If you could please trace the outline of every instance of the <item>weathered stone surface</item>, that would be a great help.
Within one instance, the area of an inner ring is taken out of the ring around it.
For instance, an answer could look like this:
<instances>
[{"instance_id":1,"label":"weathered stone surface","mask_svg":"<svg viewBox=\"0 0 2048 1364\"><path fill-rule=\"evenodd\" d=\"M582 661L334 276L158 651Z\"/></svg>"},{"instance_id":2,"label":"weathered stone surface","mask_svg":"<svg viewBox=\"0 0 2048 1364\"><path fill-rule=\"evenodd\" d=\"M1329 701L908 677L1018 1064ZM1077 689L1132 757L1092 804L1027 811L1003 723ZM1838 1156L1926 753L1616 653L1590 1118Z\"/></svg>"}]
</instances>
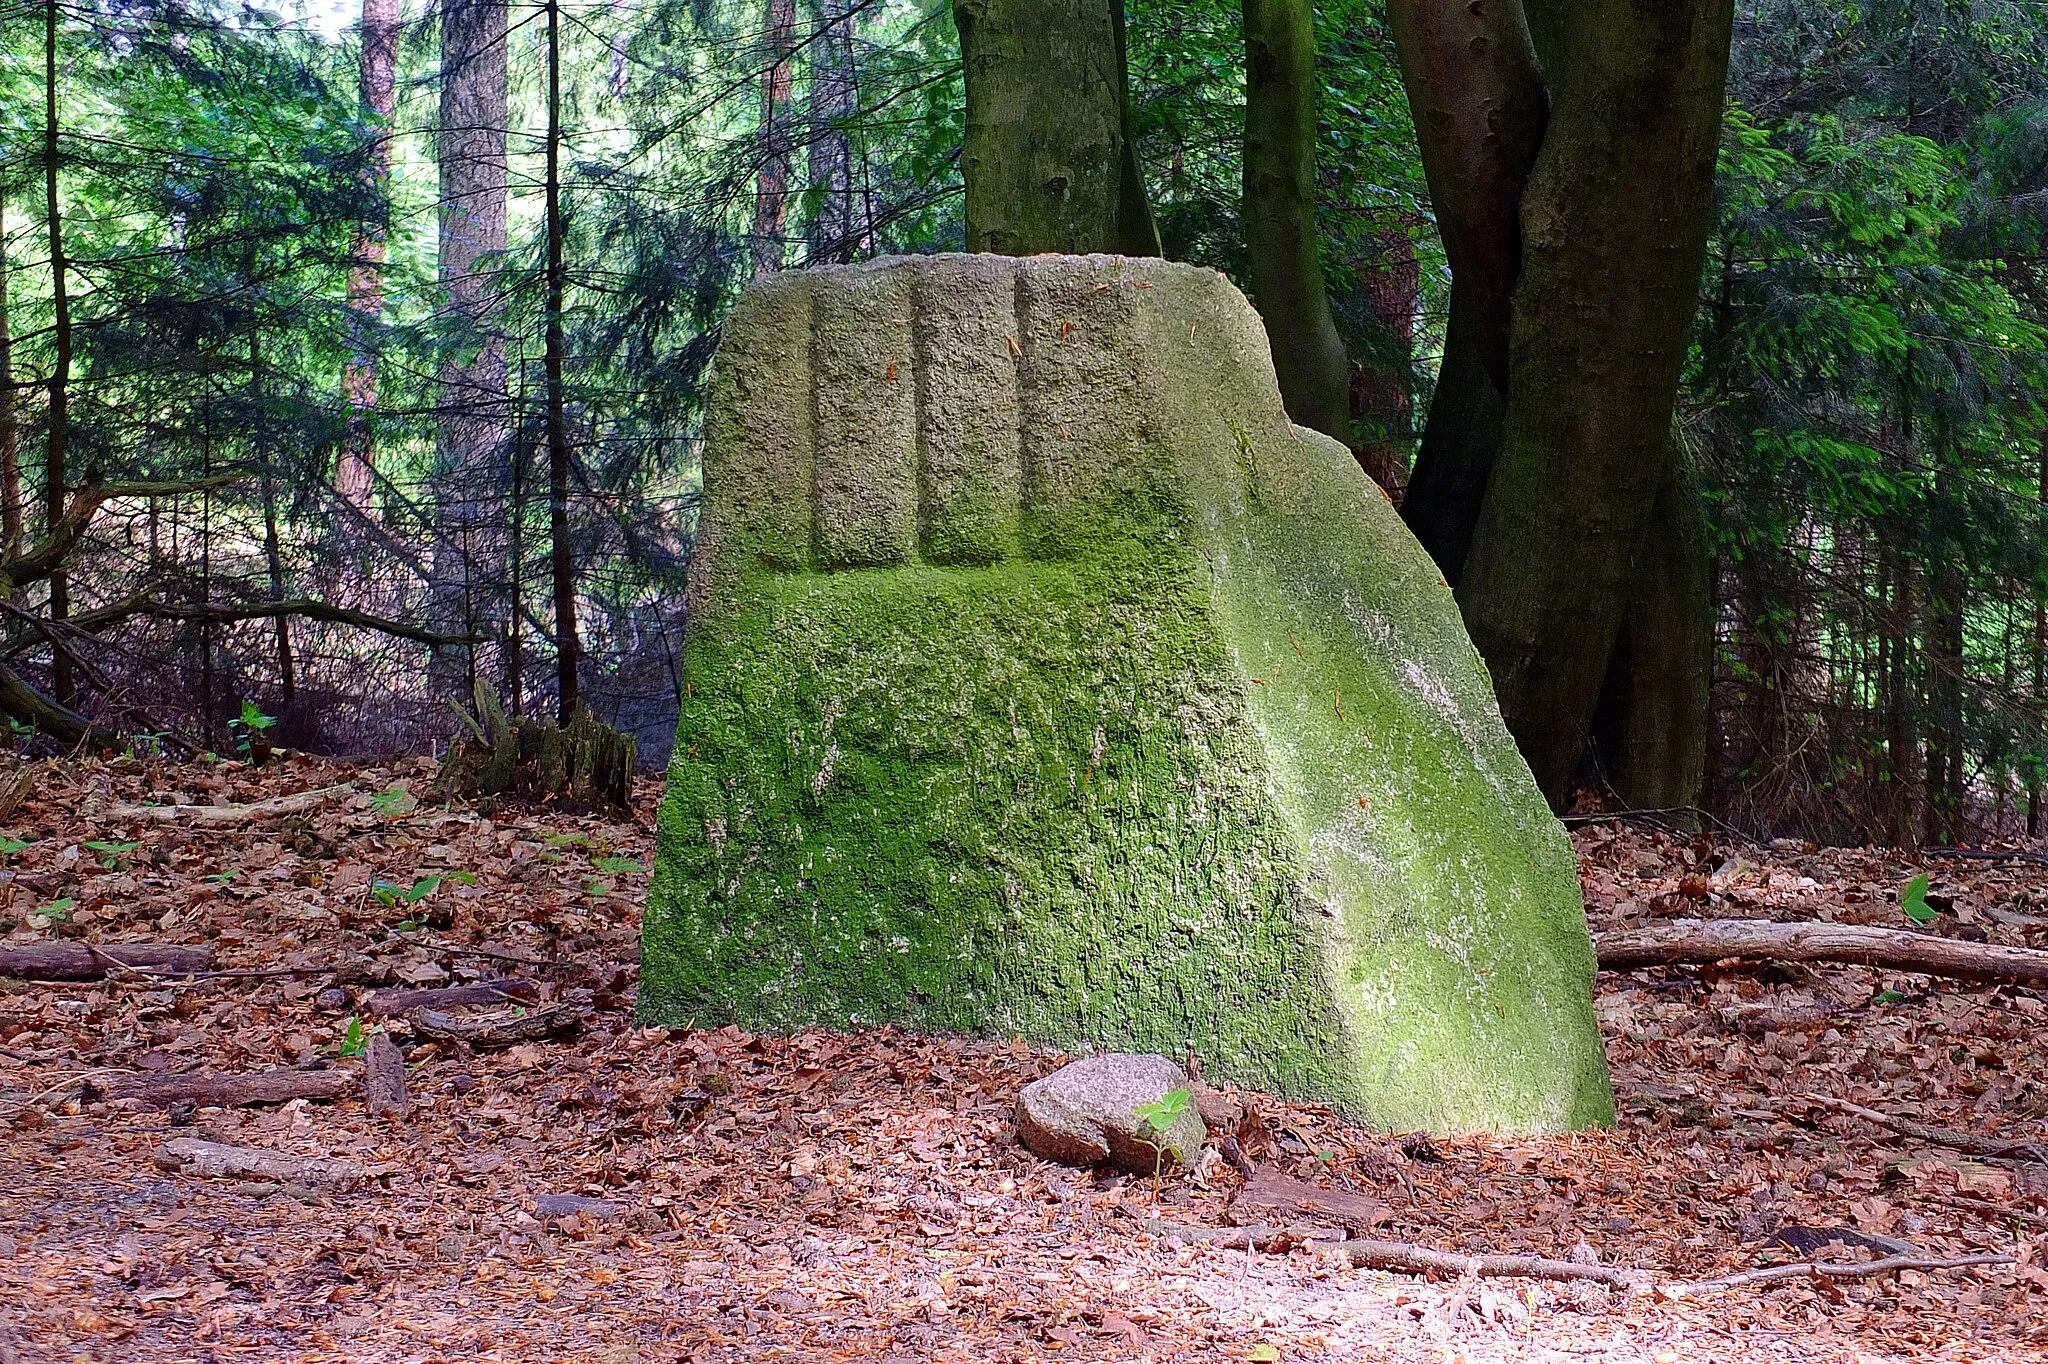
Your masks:
<instances>
[{"instance_id":1,"label":"weathered stone surface","mask_svg":"<svg viewBox=\"0 0 2048 1364\"><path fill-rule=\"evenodd\" d=\"M1077 1166L1113 1163L1141 1175L1192 1161L1206 1139L1203 1122L1191 1099L1162 1133L1136 1112L1188 1086L1188 1077L1176 1063L1156 1055L1109 1053L1081 1059L1027 1086L1020 1092L1016 1113L1019 1138L1026 1147L1043 1158Z\"/></svg>"},{"instance_id":2,"label":"weathered stone surface","mask_svg":"<svg viewBox=\"0 0 2048 1364\"><path fill-rule=\"evenodd\" d=\"M1327 1102L1395 1130L1566 1128L1607 1119L1612 1107L1589 996L1593 964L1570 848L1507 735L1447 587L1387 502L1338 444L1287 424L1259 318L1218 273L1150 259L934 256L772 276L753 283L725 327L710 405L682 711L646 922L641 1008L652 1021L776 1028L894 1023L1180 1057L1191 1047L1214 1078Z\"/></svg>"}]
</instances>

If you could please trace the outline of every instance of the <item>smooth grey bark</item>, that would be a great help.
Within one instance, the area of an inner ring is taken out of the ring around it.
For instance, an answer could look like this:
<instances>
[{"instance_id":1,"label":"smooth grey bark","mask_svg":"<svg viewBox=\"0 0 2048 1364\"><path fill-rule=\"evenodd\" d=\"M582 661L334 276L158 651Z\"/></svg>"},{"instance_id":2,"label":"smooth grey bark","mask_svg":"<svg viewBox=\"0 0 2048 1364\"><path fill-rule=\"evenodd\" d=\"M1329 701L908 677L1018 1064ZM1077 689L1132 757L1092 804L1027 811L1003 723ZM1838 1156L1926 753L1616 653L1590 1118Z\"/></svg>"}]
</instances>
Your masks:
<instances>
[{"instance_id":1,"label":"smooth grey bark","mask_svg":"<svg viewBox=\"0 0 2048 1364\"><path fill-rule=\"evenodd\" d=\"M1454 277L1444 358L1403 508L1404 517L1453 585L1460 580L1487 483L1503 437L1513 290L1521 268L1520 204L1547 127L1549 101L1522 6L1517 0L1494 0L1482 5L1438 0L1389 0L1388 12L1440 233Z\"/></svg>"},{"instance_id":2,"label":"smooth grey bark","mask_svg":"<svg viewBox=\"0 0 2048 1364\"><path fill-rule=\"evenodd\" d=\"M1561 29L1570 65L1554 86L1549 128L1523 200L1521 270L1513 301L1507 422L1458 591L1468 627L1491 670L1504 715L1546 796L1560 804L1568 794L1628 602L1635 554L1665 472L1668 430L1713 217L1713 179L1732 26L1732 0L1572 0Z\"/></svg>"},{"instance_id":3,"label":"smooth grey bark","mask_svg":"<svg viewBox=\"0 0 2048 1364\"><path fill-rule=\"evenodd\" d=\"M1012 255L1047 253L1157 255L1158 239L1130 140L1121 0L953 0L963 59L966 111L961 163L966 192L967 244L970 251Z\"/></svg>"},{"instance_id":4,"label":"smooth grey bark","mask_svg":"<svg viewBox=\"0 0 2048 1364\"><path fill-rule=\"evenodd\" d=\"M502 587L505 529L492 507L507 446L507 366L500 320L502 297L494 259L506 249L507 15L505 0L443 0L441 30L439 274L450 317L467 336L471 347L441 365L436 488L436 536L431 563L430 618L435 627L450 634L496 633L478 628L495 617L494 599ZM434 683L437 693L466 699L474 689L473 649L459 671L449 655L437 652Z\"/></svg>"},{"instance_id":5,"label":"smooth grey bark","mask_svg":"<svg viewBox=\"0 0 2048 1364\"><path fill-rule=\"evenodd\" d=\"M1695 468L1681 449L1672 454L1635 561L1633 584L1623 625L1611 658L1595 728L1597 745L1612 787L1626 805L1641 809L1671 809L1698 804L1706 778L1714 643L1713 562Z\"/></svg>"},{"instance_id":6,"label":"smooth grey bark","mask_svg":"<svg viewBox=\"0 0 2048 1364\"><path fill-rule=\"evenodd\" d=\"M1242 0L1247 73L1243 165L1242 212L1253 299L1265 324L1282 398L1291 421L1350 444L1348 356L1333 320L1317 246L1315 154L1318 88L1314 63L1313 13L1307 0Z\"/></svg>"}]
</instances>

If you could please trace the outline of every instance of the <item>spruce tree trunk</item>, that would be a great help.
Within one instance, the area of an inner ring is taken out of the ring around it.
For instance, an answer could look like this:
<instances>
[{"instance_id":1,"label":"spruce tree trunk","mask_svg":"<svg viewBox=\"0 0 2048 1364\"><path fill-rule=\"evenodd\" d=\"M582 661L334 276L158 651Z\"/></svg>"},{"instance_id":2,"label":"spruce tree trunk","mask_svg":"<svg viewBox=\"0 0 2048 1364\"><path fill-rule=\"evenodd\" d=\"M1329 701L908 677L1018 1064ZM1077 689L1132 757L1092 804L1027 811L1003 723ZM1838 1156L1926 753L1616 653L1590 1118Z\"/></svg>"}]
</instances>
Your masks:
<instances>
[{"instance_id":1,"label":"spruce tree trunk","mask_svg":"<svg viewBox=\"0 0 2048 1364\"><path fill-rule=\"evenodd\" d=\"M818 206L808 226L808 257L813 262L851 262L864 250L867 234L863 214L858 213L859 198L852 143L845 126L856 111L857 84L852 43L853 25L850 0L819 0L820 31L811 45L809 94L811 131L807 175Z\"/></svg>"},{"instance_id":2,"label":"spruce tree trunk","mask_svg":"<svg viewBox=\"0 0 2048 1364\"><path fill-rule=\"evenodd\" d=\"M370 421L377 404L378 374L373 332L381 315L388 230L381 216L357 225L347 284L351 353L343 368L342 388L351 413L336 472L336 490L365 515L372 511L376 459ZM382 197L389 179L391 163L390 123L395 109L395 73L399 15L398 0L363 0L360 34L359 99L362 113L374 128L363 174L364 186Z\"/></svg>"},{"instance_id":3,"label":"spruce tree trunk","mask_svg":"<svg viewBox=\"0 0 2048 1364\"><path fill-rule=\"evenodd\" d=\"M1014 255L1043 253L1157 255L1158 239L1129 135L1121 0L953 0L963 58L966 114L961 163L966 189L967 245L970 251Z\"/></svg>"},{"instance_id":4,"label":"spruce tree trunk","mask_svg":"<svg viewBox=\"0 0 2048 1364\"><path fill-rule=\"evenodd\" d=\"M1706 778L1714 643L1714 571L1695 468L1682 451L1673 451L1635 562L1634 586L1609 667L1596 728L1599 752L1614 790L1628 807L1642 809L1670 809L1698 804Z\"/></svg>"},{"instance_id":5,"label":"spruce tree trunk","mask_svg":"<svg viewBox=\"0 0 2048 1364\"><path fill-rule=\"evenodd\" d=\"M22 548L25 535L24 507L20 465L20 435L13 362L7 278L4 189L0 189L0 556L11 557Z\"/></svg>"},{"instance_id":6,"label":"spruce tree trunk","mask_svg":"<svg viewBox=\"0 0 2048 1364\"><path fill-rule=\"evenodd\" d=\"M1348 358L1331 314L1317 245L1315 155L1318 89L1314 66L1313 14L1308 0L1244 0L1242 7L1247 73L1243 166L1242 213L1253 298L1265 324L1282 397L1290 419L1350 445Z\"/></svg>"},{"instance_id":7,"label":"spruce tree trunk","mask_svg":"<svg viewBox=\"0 0 2048 1364\"><path fill-rule=\"evenodd\" d=\"M548 59L545 207L547 266L545 334L546 418L550 497L550 532L559 722L567 728L580 706L579 671L581 652L576 607L575 561L568 501L571 457L565 404L563 306L566 278L559 167L561 135L559 0L548 0L546 8Z\"/></svg>"},{"instance_id":8,"label":"spruce tree trunk","mask_svg":"<svg viewBox=\"0 0 2048 1364\"><path fill-rule=\"evenodd\" d=\"M1549 126L1523 202L1521 272L1514 296L1505 432L1458 589L1468 628L1490 667L1503 712L1543 790L1555 804L1568 796L1630 594L1635 554L1665 473L1668 431L1712 220L1714 172L1732 25L1732 0L1573 0L1563 25L1570 66L1554 87Z\"/></svg>"},{"instance_id":9,"label":"spruce tree trunk","mask_svg":"<svg viewBox=\"0 0 2048 1364\"><path fill-rule=\"evenodd\" d=\"M51 274L54 355L48 387L44 504L46 530L52 534L63 519L67 503L69 404L73 343L59 182L59 107L57 50L59 5L51 3L45 5L45 114L44 123L45 219ZM63 708L72 706L76 698L71 656L65 649L52 646L53 697ZM63 622L69 616L69 576L61 568L49 576L49 615L52 622Z\"/></svg>"},{"instance_id":10,"label":"spruce tree trunk","mask_svg":"<svg viewBox=\"0 0 2048 1364\"><path fill-rule=\"evenodd\" d=\"M468 333L470 349L442 364L436 483L436 536L431 565L430 620L447 633L488 634L496 592L502 581L502 517L492 511L507 446L505 345L499 330L501 290L492 258L506 246L507 11L503 0L444 0L441 31L439 276L452 318ZM467 698L474 678L473 645L459 659L437 652L434 683L438 695Z\"/></svg>"},{"instance_id":11,"label":"spruce tree trunk","mask_svg":"<svg viewBox=\"0 0 2048 1364\"><path fill-rule=\"evenodd\" d=\"M754 227L754 272L757 276L782 268L785 259L790 159L785 123L793 79L792 47L795 18L795 0L766 0L765 61L762 73L762 107L758 132L760 157Z\"/></svg>"}]
</instances>

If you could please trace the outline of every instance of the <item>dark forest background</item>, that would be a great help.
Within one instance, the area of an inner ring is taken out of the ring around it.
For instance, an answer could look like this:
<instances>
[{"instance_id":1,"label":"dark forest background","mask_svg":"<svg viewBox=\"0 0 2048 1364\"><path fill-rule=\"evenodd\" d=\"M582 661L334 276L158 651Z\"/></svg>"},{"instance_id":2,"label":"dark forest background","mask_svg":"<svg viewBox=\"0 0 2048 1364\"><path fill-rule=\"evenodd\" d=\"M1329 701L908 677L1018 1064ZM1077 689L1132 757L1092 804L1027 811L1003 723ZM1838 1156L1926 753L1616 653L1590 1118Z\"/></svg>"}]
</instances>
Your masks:
<instances>
[{"instance_id":1,"label":"dark forest background","mask_svg":"<svg viewBox=\"0 0 2048 1364\"><path fill-rule=\"evenodd\" d=\"M515 710L550 711L579 698L659 762L672 742L702 401L721 316L757 272L962 246L960 54L948 5L930 0L579 0L551 5L371 0L337 32L248 5L133 2L0 6L0 282L0 702L17 743L72 745L103 729L138 743L231 753L254 738L327 752L425 750L444 743L481 682ZM1739 5L1713 235L1678 424L1709 509L1717 595L1714 730L1704 807L1750 833L1947 844L2039 831L2048 739L2048 9L2027 0L1745 0ZM1398 498L1442 350L1449 280L1381 7L1340 0L1319 9L1321 252L1351 371L1352 445ZM1166 255L1247 275L1239 213L1245 56L1236 6L1129 0L1134 124Z\"/></svg>"}]
</instances>

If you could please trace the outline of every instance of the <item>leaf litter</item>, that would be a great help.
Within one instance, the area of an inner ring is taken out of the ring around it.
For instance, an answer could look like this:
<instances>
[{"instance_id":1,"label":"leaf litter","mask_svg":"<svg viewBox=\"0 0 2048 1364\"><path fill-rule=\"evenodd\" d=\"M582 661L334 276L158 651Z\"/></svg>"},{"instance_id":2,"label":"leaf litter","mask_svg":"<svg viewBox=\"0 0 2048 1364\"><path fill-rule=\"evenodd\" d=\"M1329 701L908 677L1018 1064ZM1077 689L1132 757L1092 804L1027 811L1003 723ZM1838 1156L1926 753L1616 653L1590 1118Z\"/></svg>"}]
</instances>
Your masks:
<instances>
[{"instance_id":1,"label":"leaf litter","mask_svg":"<svg viewBox=\"0 0 2048 1364\"><path fill-rule=\"evenodd\" d=\"M1416 1276L1343 1268L1306 1234L1274 1254L1151 1234L1148 1223L1225 1229L1245 1177L1213 1152L1164 1185L1039 1163L1014 1141L1015 1093L1066 1058L1019 1042L874 1033L781 1037L639 1028L630 1013L658 784L644 783L633 820L530 807L483 812L430 799L431 764L293 760L266 768L124 760L46 766L0 826L0 947L62 941L212 944L214 975L182 981L117 969L104 981L0 983L0 1360L83 1360L1124 1360L2004 1360L2048 1354L2048 1169L1894 1131L1854 1110L2021 1144L2048 1140L2048 1002L2037 992L1846 967L1657 968L1601 977L1596 997L1620 1104L1614 1129L1537 1138L1429 1138L1374 1133L1320 1108L1238 1093L1242 1150L1296 1211L1369 1208L1369 1234L1461 1254L1521 1252L1702 1280L1780 1261L2006 1253L2014 1264L1844 1282L1799 1280L1689 1301L1573 1283ZM1924 908L1927 932L2048 946L2048 866L2033 862L1743 844L1604 823L1575 834L1595 929L1696 914L1903 924ZM358 1067L380 1027L407 1061L405 1117L368 1117L360 1093L235 1108L128 1098L143 1077ZM517 979L446 1006L467 1023L562 1009L581 1027L495 1043L412 1035L405 1016L368 1010L369 995ZM291 1158L358 1172L361 1183L293 1180ZM244 814L151 814L168 806L255 807ZM178 1156L217 1146L247 1155L187 1165ZM198 1165L275 1174L202 1178Z\"/></svg>"}]
</instances>

